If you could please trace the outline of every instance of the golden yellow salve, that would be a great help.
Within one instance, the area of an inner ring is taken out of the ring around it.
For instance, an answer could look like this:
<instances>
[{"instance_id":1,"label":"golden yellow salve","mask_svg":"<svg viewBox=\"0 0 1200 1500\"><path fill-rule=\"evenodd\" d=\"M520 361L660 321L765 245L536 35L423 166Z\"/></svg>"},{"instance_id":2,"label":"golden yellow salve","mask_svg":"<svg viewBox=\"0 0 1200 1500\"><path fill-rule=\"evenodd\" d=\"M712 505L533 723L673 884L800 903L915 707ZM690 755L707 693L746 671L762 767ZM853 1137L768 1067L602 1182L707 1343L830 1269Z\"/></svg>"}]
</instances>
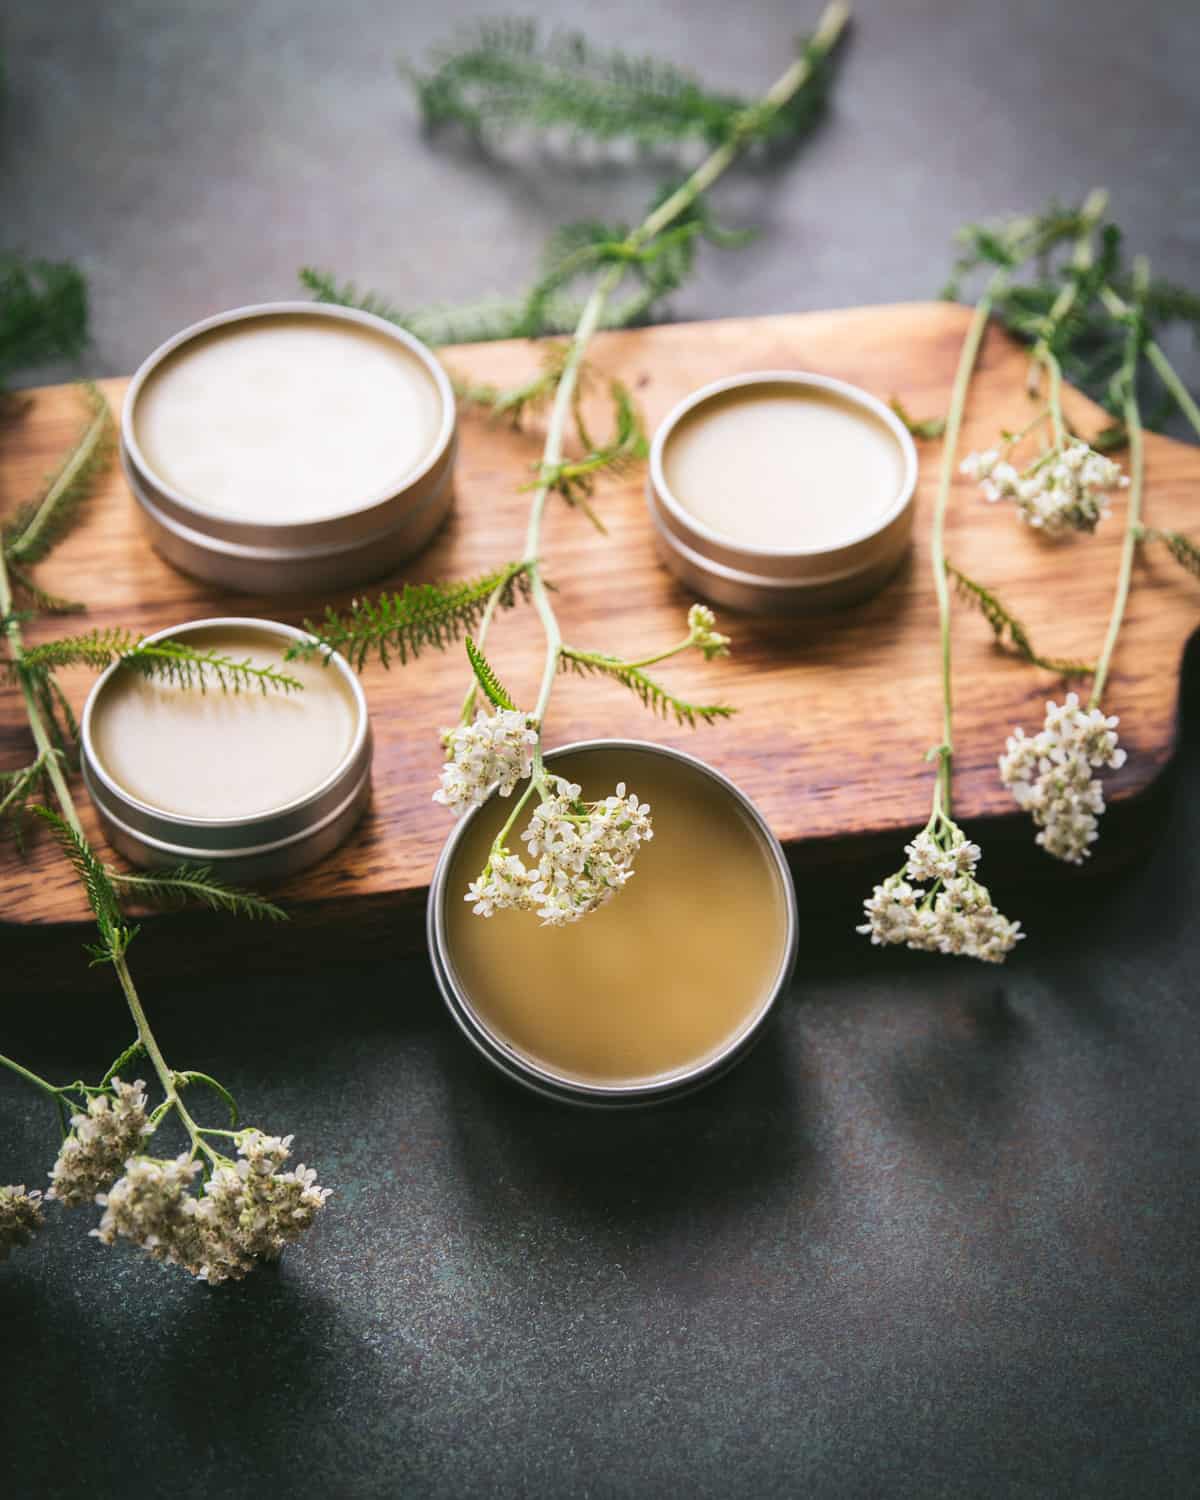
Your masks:
<instances>
[{"instance_id":1,"label":"golden yellow salve","mask_svg":"<svg viewBox=\"0 0 1200 1500\"><path fill-rule=\"evenodd\" d=\"M787 909L782 877L761 834L736 798L693 765L643 751L606 747L555 759L550 769L582 785L584 799L600 799L621 780L653 809L654 839L637 853L634 878L607 905L576 923L560 928L542 927L533 913L501 911L489 919L474 915L462 894L486 861L491 841L511 809L512 803L494 797L469 827L454 853L444 894L447 961L483 1025L521 1055L559 1077L599 1085L633 1085L687 1070L715 1056L751 1027L772 993L787 957ZM517 836L524 823L509 837L512 850L524 849Z\"/></svg>"}]
</instances>

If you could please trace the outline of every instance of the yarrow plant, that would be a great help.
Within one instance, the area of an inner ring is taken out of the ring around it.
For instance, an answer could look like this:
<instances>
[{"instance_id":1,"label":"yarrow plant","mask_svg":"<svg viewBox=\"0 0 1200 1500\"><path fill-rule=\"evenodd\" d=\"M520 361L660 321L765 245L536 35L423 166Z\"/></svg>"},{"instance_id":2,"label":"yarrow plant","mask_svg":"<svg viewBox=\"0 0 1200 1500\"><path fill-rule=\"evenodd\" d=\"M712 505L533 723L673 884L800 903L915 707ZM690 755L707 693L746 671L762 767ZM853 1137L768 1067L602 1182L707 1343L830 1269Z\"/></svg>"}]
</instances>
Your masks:
<instances>
[{"instance_id":1,"label":"yarrow plant","mask_svg":"<svg viewBox=\"0 0 1200 1500\"><path fill-rule=\"evenodd\" d=\"M1106 494L1129 483L1118 465L1083 442L1064 438L1043 449L1028 465L1019 470L1010 459L1026 432L1002 435L999 447L968 455L961 465L961 473L980 482L982 497L991 503L1012 499L1019 517L1034 529L1052 537L1071 531L1093 532L1100 520L1110 515ZM1046 412L1035 421L1043 423L1050 415Z\"/></svg>"},{"instance_id":2,"label":"yarrow plant","mask_svg":"<svg viewBox=\"0 0 1200 1500\"><path fill-rule=\"evenodd\" d=\"M22 627L31 614L76 612L83 607L46 594L31 571L68 533L83 511L109 450L111 416L100 392L87 388L88 418L84 433L41 497L9 518L0 532L0 684L20 693L36 753L28 766L0 775L0 827L20 841L31 824L44 824L57 837L85 892L97 926L92 961L112 966L134 1024L136 1037L97 1083L54 1084L2 1053L0 1066L39 1090L55 1107L63 1135L45 1196L16 1187L0 1188L0 1259L29 1240L44 1221L47 1201L70 1210L99 1203L105 1211L95 1234L106 1245L123 1238L211 1283L243 1275L302 1235L328 1196L310 1169L283 1170L291 1141L237 1127L237 1105L225 1087L203 1072L174 1069L162 1055L129 967L128 951L139 930L126 916L123 901L176 905L189 898L225 912L275 920L285 915L277 906L223 884L206 868L186 866L154 874L132 874L104 865L85 836L68 777L77 760L77 723L55 675L62 666L108 667L166 678L182 688L216 686L226 691L300 689L286 672L168 641L149 644L128 632L109 629L27 645ZM201 1124L183 1099L193 1087L211 1091L229 1111L231 1129ZM187 1144L183 1154L164 1160L150 1154L151 1140L170 1122L182 1128ZM123 1081L122 1071L148 1058L163 1095L151 1109L144 1080Z\"/></svg>"},{"instance_id":3,"label":"yarrow plant","mask_svg":"<svg viewBox=\"0 0 1200 1500\"><path fill-rule=\"evenodd\" d=\"M1093 679L1086 703L1074 692L1048 703L1042 728L1031 735L1016 727L998 760L1001 779L1038 828L1037 843L1051 856L1078 866L1089 857L1106 804L1099 771L1121 769L1127 753L1118 743L1118 719L1101 705L1128 601L1137 546L1158 543L1186 570L1200 577L1200 546L1179 532L1144 526L1142 516L1144 482L1143 393L1155 401L1158 421L1177 410L1200 437L1200 409L1153 335L1155 327L1183 322L1200 334L1200 296L1152 276L1143 257L1135 258L1130 272L1123 269L1117 226L1103 223L1108 194L1096 189L1077 210L1050 206L1044 213L995 225L970 225L959 234L966 247L946 295L958 295L961 278L982 266L993 272L972 322L972 335L989 313L1032 346L1026 391L1035 399L1048 376L1049 398L1030 423L989 450L967 456L961 471L980 483L986 500L1013 499L1022 518L1042 533L1091 532L1106 513L1106 495L1117 489L1129 490L1114 599L1099 659L1094 663L1044 656L1037 651L1023 625L992 589L944 563L960 594L982 612L998 638L1029 663L1062 677ZM1062 409L1061 388L1064 370L1107 407L1115 421L1086 442L1068 428ZM1049 422L1050 443L1022 470L1011 460L1019 444ZM1128 478L1105 454L1128 444ZM1020 282L1017 272L1032 258L1040 269L1033 282ZM938 436L937 423L909 424L919 435ZM1070 257L1056 267L1053 252L1069 245Z\"/></svg>"},{"instance_id":4,"label":"yarrow plant","mask_svg":"<svg viewBox=\"0 0 1200 1500\"><path fill-rule=\"evenodd\" d=\"M982 852L951 820L936 811L925 829L905 849L906 863L879 886L865 903L866 922L856 929L877 945L902 944L912 949L972 957L988 962L1001 963L1022 936L1019 923L1010 921L996 910L987 889L974 876Z\"/></svg>"},{"instance_id":5,"label":"yarrow plant","mask_svg":"<svg viewBox=\"0 0 1200 1500\"><path fill-rule=\"evenodd\" d=\"M466 899L482 918L504 909L534 912L549 926L576 921L609 901L632 878L637 851L652 835L651 809L621 782L610 795L587 800L580 786L546 770L543 754L544 723L555 682L561 672L606 676L633 691L647 707L689 725L715 722L733 711L724 705L700 705L678 697L649 674L648 668L691 650L710 662L730 649L710 609L697 603L688 611L686 635L673 646L634 658L564 642L544 575L541 547L545 510L554 495L604 527L589 503L599 475L621 470L646 452L641 424L627 390L612 384L613 436L607 443L594 444L579 410L586 352L599 327L636 320L689 268L697 239L712 232L703 196L745 148L805 129L824 90L825 66L847 21L848 10L838 2L826 10L811 40L763 99L746 107L727 100L709 120L715 149L680 185L666 191L635 229L592 224L569 226L557 236L541 278L512 313L487 328L472 326L471 337L544 333L573 323L571 340L550 346L538 375L511 393L458 381L459 391L515 423L534 406L548 406L546 444L527 487L532 496L522 557L484 580L410 588L309 625L321 650L343 649L358 666L373 652L406 660L423 648L464 636L473 678L456 724L442 732L446 758L434 799L458 817L479 806L493 791L515 803ZM555 54L553 63L529 53L530 34L522 32L518 49L487 43L458 62L444 61L436 78L421 84L420 96L430 122L504 110L492 89L494 67L534 73L546 100L587 127L599 99L615 108L610 121L647 117L661 107L659 87L629 92L621 69L585 67L592 104L581 112L575 92L560 87L559 66L581 63L577 48ZM540 686L531 709L516 704L483 652L496 611L527 598L534 604L546 643ZM308 281L322 298L354 301L434 337L445 328L403 316L374 297L366 302L311 274ZM585 276L594 282L582 305L573 304L567 293ZM625 304L613 303L618 289L631 275L637 285ZM585 452L569 458L565 443L572 428ZM529 821L518 841L512 834L523 814Z\"/></svg>"}]
</instances>

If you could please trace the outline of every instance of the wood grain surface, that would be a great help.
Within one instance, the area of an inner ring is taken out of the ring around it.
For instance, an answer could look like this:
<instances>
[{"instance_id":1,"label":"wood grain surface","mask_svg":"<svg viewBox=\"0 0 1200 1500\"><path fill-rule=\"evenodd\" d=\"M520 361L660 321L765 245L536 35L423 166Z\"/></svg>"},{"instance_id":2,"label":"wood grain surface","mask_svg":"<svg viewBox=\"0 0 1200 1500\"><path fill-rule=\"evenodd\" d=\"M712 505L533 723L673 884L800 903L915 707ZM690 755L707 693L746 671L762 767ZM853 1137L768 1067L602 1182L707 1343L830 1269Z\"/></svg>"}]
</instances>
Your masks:
<instances>
[{"instance_id":1,"label":"wood grain surface","mask_svg":"<svg viewBox=\"0 0 1200 1500\"><path fill-rule=\"evenodd\" d=\"M932 773L924 754L939 737L940 701L936 611L926 538L940 446L922 443L916 538L911 560L877 599L847 611L797 621L725 615L718 623L735 638L732 658L710 665L690 656L663 665L658 674L685 698L734 704L736 719L691 731L655 719L617 684L562 677L546 723L548 745L594 736L632 736L687 747L729 775L756 800L801 870L821 869L850 850L899 851L903 835L927 817ZM460 649L388 670L370 665L363 674L376 734L373 808L349 844L319 867L276 889L295 917L285 936L255 928L241 940L220 923L222 952L241 941L304 955L354 938L354 950L400 951L418 940L417 914L449 822L431 799L441 758L436 729L454 720L468 677ZM919 416L944 413L968 312L937 302L602 334L595 342L592 364L633 387L651 431L678 399L709 379L762 368L811 370L851 380L884 398L896 394ZM691 597L658 565L643 496L643 473L603 487L596 501L610 534L600 537L580 515L557 504L548 519L544 553L566 641L637 657L677 640ZM1095 537L1047 543L1017 523L1010 508L986 506L968 480L957 479L952 497L947 553L964 571L998 590L1046 654L1094 659L1101 643L1116 577L1123 498ZM39 571L44 587L88 601L90 625L120 624L144 633L215 613L250 613L298 624L351 594L265 599L221 593L172 571L143 541L127 487L115 465L91 502L87 519ZM1131 798L1151 786L1173 754L1181 654L1200 617L1200 590L1162 551L1142 556L1105 705L1120 716L1130 760L1106 781L1110 802ZM955 617L956 811L962 821L1020 817L997 777L996 758L1012 725L1039 726L1043 699L1060 685L997 648L980 616L958 604ZM520 555L528 498L519 491L541 449L539 422L518 433L470 412L462 417L456 509L445 531L401 576L413 581L471 574ZM42 932L41 952L57 954L87 914L80 892L57 848L42 838L23 860L9 848L0 855L0 917L7 947L17 928ZM73 387L37 389L0 428L0 510L7 511L37 490L80 428L81 406ZM1023 354L995 328L985 342L964 431L964 452L1027 420ZM1153 435L1147 440L1147 523L1200 531L1200 450ZM535 696L542 641L534 614L520 608L497 620L488 652L519 701ZM537 345L515 342L447 350L446 363L476 380L512 384L538 367ZM16 692L0 688L0 767L29 759L29 742ZM1068 391L1067 417L1086 434L1107 420L1090 402ZM74 704L82 704L90 680L73 672L62 679ZM43 619L28 627L33 642L59 632L62 623ZM117 409L127 382L101 383ZM152 918L166 932L180 931L180 918ZM88 832L100 837L81 788ZM897 861L883 852L880 876ZM1028 861L1043 860L1028 838Z\"/></svg>"}]
</instances>

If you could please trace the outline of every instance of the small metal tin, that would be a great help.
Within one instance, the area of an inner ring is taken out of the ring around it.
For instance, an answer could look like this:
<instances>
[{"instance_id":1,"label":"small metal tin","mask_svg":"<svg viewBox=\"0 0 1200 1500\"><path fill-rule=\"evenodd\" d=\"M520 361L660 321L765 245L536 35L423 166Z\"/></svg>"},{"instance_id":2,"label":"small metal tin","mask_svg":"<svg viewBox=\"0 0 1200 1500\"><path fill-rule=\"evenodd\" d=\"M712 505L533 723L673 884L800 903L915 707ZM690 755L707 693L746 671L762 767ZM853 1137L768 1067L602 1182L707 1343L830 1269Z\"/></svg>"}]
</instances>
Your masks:
<instances>
[{"instance_id":1,"label":"small metal tin","mask_svg":"<svg viewBox=\"0 0 1200 1500\"><path fill-rule=\"evenodd\" d=\"M896 570L907 551L911 536L917 468L916 448L906 427L886 405L860 388L834 378L803 372L776 370L734 376L711 383L692 393L672 410L656 432L650 454L647 497L659 555L665 566L691 589L725 608L756 613L810 613L857 603L879 590ZM693 517L669 488L664 475L663 457L666 444L682 419L703 404L730 391L785 385L829 393L862 410L894 436L902 459L902 479L898 491L870 529L833 546L812 549L774 548L740 544Z\"/></svg>"},{"instance_id":2,"label":"small metal tin","mask_svg":"<svg viewBox=\"0 0 1200 1500\"><path fill-rule=\"evenodd\" d=\"M336 769L306 795L264 813L229 819L212 819L174 814L146 804L117 784L99 762L93 732L94 711L108 680L123 668L119 662L108 668L96 682L87 699L81 721L81 766L83 778L108 842L135 865L153 869L187 863L211 866L221 878L238 883L277 879L297 873L323 858L349 835L370 801L373 741L365 696L358 678L343 657L332 652L324 669L339 674L355 707L352 743ZM221 617L190 622L146 637L146 642L181 640L198 631L221 627L262 634L280 645L314 638L287 624L255 618Z\"/></svg>"},{"instance_id":3,"label":"small metal tin","mask_svg":"<svg viewBox=\"0 0 1200 1500\"><path fill-rule=\"evenodd\" d=\"M120 447L122 465L153 547L170 563L187 574L237 591L272 594L339 587L381 576L423 548L443 524L452 505L457 432L455 398L448 376L435 355L410 333L380 318L353 308L301 301L287 301L242 307L209 317L179 332L149 355L131 380L122 412ZM431 451L415 469L397 476L395 487L361 505L320 519L285 523L244 521L207 509L157 476L138 444L135 419L139 395L150 376L173 353L192 340L228 325L283 316L309 318L363 326L390 339L414 356L429 375L440 397L441 423Z\"/></svg>"},{"instance_id":4,"label":"small metal tin","mask_svg":"<svg viewBox=\"0 0 1200 1500\"><path fill-rule=\"evenodd\" d=\"M786 922L782 956L778 972L757 1011L723 1049L698 1064L639 1084L591 1084L561 1076L527 1058L496 1032L480 1017L459 979L446 941L446 900L462 900L461 891L448 891L448 876L458 844L481 808L462 817L448 838L434 872L427 905L427 940L436 979L451 1015L472 1045L504 1075L538 1095L571 1104L602 1109L640 1107L675 1099L695 1091L725 1074L750 1052L776 1011L794 970L799 945L796 894L783 850L757 807L733 782L698 758L678 750L637 740L593 740L576 742L558 748L544 756L548 766L572 754L602 750L642 753L680 762L702 774L739 805L756 832L779 880ZM636 899L636 888L632 890L617 899ZM536 921L530 939L537 941Z\"/></svg>"}]
</instances>

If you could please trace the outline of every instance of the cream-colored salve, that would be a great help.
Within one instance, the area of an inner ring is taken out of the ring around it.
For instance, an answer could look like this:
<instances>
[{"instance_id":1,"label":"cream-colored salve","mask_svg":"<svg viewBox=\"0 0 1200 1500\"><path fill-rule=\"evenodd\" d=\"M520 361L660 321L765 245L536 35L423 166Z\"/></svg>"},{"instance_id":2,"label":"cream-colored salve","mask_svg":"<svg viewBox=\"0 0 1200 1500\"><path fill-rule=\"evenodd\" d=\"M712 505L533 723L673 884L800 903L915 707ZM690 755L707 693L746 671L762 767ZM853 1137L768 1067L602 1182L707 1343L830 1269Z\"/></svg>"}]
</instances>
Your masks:
<instances>
[{"instance_id":1,"label":"cream-colored salve","mask_svg":"<svg viewBox=\"0 0 1200 1500\"><path fill-rule=\"evenodd\" d=\"M876 527L900 495L905 459L892 431L868 410L835 392L782 381L719 393L687 412L665 443L662 462L665 482L680 507L713 532L740 545L780 550L819 550L849 542Z\"/></svg>"},{"instance_id":2,"label":"cream-colored salve","mask_svg":"<svg viewBox=\"0 0 1200 1500\"><path fill-rule=\"evenodd\" d=\"M337 319L301 314L275 314L232 323L186 341L150 373L138 397L133 422L136 441L149 468L161 481L204 510L242 521L279 524L319 520L360 509L390 495L431 454L443 422L442 399L435 382L416 355L382 332Z\"/></svg>"},{"instance_id":3,"label":"cream-colored salve","mask_svg":"<svg viewBox=\"0 0 1200 1500\"><path fill-rule=\"evenodd\" d=\"M584 798L607 796L620 776L652 810L655 838L638 852L633 879L604 907L573 925L543 928L531 914L506 909L487 919L474 915L462 893L486 861L492 840L512 805L495 797L472 822L454 852L445 889L445 953L463 994L486 1028L520 1055L558 1077L593 1085L643 1084L698 1066L725 1050L752 1026L773 993L788 953L787 907L780 873L744 807L718 783L686 762L622 747L582 751L553 761L552 770L582 784ZM508 841L516 851L523 820Z\"/></svg>"},{"instance_id":4,"label":"cream-colored salve","mask_svg":"<svg viewBox=\"0 0 1200 1500\"><path fill-rule=\"evenodd\" d=\"M219 820L251 817L281 808L317 790L346 759L358 728L359 708L342 675L315 662L281 662L291 638L248 627L216 626L179 634L190 645L258 665L274 665L303 683L303 691L224 691L210 681L204 692L142 677L131 669L119 669L104 683L91 709L91 739L96 764L122 791L151 808L186 818Z\"/></svg>"}]
</instances>

